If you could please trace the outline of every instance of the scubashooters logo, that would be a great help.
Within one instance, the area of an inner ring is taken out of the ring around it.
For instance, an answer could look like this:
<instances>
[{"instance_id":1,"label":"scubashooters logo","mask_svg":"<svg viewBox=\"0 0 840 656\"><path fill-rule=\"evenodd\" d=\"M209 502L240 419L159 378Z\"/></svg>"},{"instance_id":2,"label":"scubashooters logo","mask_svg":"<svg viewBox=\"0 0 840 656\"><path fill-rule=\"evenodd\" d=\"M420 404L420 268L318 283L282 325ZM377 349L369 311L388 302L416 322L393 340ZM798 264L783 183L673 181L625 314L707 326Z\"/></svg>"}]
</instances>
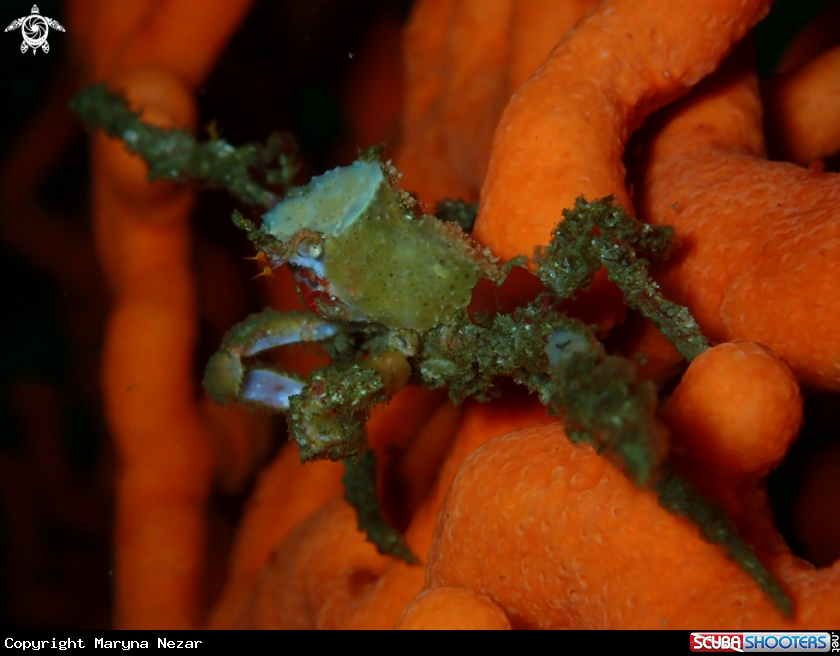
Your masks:
<instances>
[{"instance_id":1,"label":"scubashooters logo","mask_svg":"<svg viewBox=\"0 0 840 656\"><path fill-rule=\"evenodd\" d=\"M828 632L766 632L762 633L754 632L693 632L690 636L690 651L695 652L777 652L792 653L815 652L831 652L832 638Z\"/></svg>"},{"instance_id":2,"label":"scubashooters logo","mask_svg":"<svg viewBox=\"0 0 840 656\"><path fill-rule=\"evenodd\" d=\"M34 56L40 47L44 53L49 53L49 46L47 39L50 27L65 33L64 27L53 19L41 15L37 5L32 5L31 15L15 19L4 31L8 32L20 28L23 38L21 45L21 52L25 53L31 48Z\"/></svg>"}]
</instances>

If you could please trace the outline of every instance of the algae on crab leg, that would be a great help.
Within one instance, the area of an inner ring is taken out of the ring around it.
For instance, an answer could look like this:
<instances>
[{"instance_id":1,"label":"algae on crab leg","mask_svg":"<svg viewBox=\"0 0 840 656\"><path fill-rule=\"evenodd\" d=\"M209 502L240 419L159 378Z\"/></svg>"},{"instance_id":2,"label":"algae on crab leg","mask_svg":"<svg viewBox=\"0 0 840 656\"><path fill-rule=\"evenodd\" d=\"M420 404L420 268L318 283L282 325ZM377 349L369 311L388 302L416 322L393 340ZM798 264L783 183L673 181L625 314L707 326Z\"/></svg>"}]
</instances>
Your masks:
<instances>
[{"instance_id":1,"label":"algae on crab leg","mask_svg":"<svg viewBox=\"0 0 840 656\"><path fill-rule=\"evenodd\" d=\"M734 525L721 507L705 498L696 487L687 480L669 469L662 473L652 486L662 507L674 515L685 517L699 528L704 540L721 546L729 558L736 562L758 585L786 617L791 618L793 614L792 602L773 576L757 558L752 548L741 539Z\"/></svg>"},{"instance_id":2,"label":"algae on crab leg","mask_svg":"<svg viewBox=\"0 0 840 656\"><path fill-rule=\"evenodd\" d=\"M107 85L103 83L86 86L70 100L69 108L92 128L100 128L110 136L121 139L130 152L140 155L149 167L149 180L158 179L183 183L196 183L225 190L246 205L269 208L279 201L280 197L254 180L249 171L259 171L269 185L290 186L297 171L295 140L289 135L281 133L271 134L264 144L247 144L235 147L223 140L215 138L201 143L184 130L159 128L140 121L140 112L131 111L123 95L110 91Z\"/></svg>"},{"instance_id":3,"label":"algae on crab leg","mask_svg":"<svg viewBox=\"0 0 840 656\"><path fill-rule=\"evenodd\" d=\"M548 289L560 298L570 298L580 289L588 286L596 272L603 266L609 277L623 293L627 303L648 318L689 362L709 347L708 341L686 307L677 305L664 297L657 283L650 278L648 257L655 262L667 260L676 244L671 226L651 226L635 219L610 197L589 202L579 197L573 209L563 211L564 220L555 227L550 243L536 252L537 273Z\"/></svg>"},{"instance_id":4,"label":"algae on crab leg","mask_svg":"<svg viewBox=\"0 0 840 656\"><path fill-rule=\"evenodd\" d=\"M376 489L376 470L377 458L372 449L365 449L358 457L344 460L345 472L342 480L345 490L345 499L357 512L359 530L364 532L381 553L399 558L410 564L414 564L419 561L399 533L388 524L383 517Z\"/></svg>"},{"instance_id":5,"label":"algae on crab leg","mask_svg":"<svg viewBox=\"0 0 840 656\"><path fill-rule=\"evenodd\" d=\"M310 374L300 394L292 397L290 403L290 432L299 445L302 461L317 459L340 460L355 456L367 447L367 434L366 423L372 408L390 398L381 373L373 369L353 363L338 365L329 365Z\"/></svg>"},{"instance_id":6,"label":"algae on crab leg","mask_svg":"<svg viewBox=\"0 0 840 656\"><path fill-rule=\"evenodd\" d=\"M613 460L638 484L645 484L665 455L665 430L656 416L657 395L653 384L639 377L634 366L624 359L606 353L592 330L579 321L552 310L549 296L541 296L526 307L517 309L510 315L498 315L492 319L480 318L473 324L465 314L456 322L438 327L426 336L418 359L421 379L429 387L448 387L452 398L458 402L470 397L488 401L497 393L495 383L501 377L510 378L537 394L550 413L564 417L571 440L587 441Z\"/></svg>"}]
</instances>

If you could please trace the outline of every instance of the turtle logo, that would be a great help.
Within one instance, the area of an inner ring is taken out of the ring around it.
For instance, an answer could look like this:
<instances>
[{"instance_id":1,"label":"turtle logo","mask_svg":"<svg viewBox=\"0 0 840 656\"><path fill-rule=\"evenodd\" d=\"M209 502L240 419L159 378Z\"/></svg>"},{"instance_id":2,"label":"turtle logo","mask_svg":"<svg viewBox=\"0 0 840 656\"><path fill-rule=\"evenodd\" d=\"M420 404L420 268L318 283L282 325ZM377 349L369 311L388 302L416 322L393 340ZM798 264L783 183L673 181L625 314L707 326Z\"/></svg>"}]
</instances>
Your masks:
<instances>
[{"instance_id":1,"label":"turtle logo","mask_svg":"<svg viewBox=\"0 0 840 656\"><path fill-rule=\"evenodd\" d=\"M53 19L41 15L37 5L33 5L30 15L15 20L5 29L5 33L20 27L22 32L23 40L21 47L21 52L26 53L29 48L32 48L33 56L40 47L45 53L49 53L49 45L47 41L47 36L50 28L63 32L65 32L64 27L59 23Z\"/></svg>"}]
</instances>

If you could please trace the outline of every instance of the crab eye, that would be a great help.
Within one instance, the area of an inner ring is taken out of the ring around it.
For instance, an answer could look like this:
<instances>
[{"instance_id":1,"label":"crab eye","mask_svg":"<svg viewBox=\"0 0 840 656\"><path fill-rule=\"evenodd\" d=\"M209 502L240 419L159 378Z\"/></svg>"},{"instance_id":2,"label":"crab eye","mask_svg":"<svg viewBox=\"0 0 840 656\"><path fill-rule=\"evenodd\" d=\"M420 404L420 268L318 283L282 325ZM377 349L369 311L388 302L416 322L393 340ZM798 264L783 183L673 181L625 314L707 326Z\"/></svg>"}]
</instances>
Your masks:
<instances>
[{"instance_id":1,"label":"crab eye","mask_svg":"<svg viewBox=\"0 0 840 656\"><path fill-rule=\"evenodd\" d=\"M407 356L412 356L416 354L419 344L419 339L416 333L412 332L398 331L394 331L390 339L390 345L392 349Z\"/></svg>"},{"instance_id":2,"label":"crab eye","mask_svg":"<svg viewBox=\"0 0 840 656\"><path fill-rule=\"evenodd\" d=\"M324 254L323 239L306 238L299 243L297 249L297 254L303 258L309 258L317 260L323 259Z\"/></svg>"}]
</instances>

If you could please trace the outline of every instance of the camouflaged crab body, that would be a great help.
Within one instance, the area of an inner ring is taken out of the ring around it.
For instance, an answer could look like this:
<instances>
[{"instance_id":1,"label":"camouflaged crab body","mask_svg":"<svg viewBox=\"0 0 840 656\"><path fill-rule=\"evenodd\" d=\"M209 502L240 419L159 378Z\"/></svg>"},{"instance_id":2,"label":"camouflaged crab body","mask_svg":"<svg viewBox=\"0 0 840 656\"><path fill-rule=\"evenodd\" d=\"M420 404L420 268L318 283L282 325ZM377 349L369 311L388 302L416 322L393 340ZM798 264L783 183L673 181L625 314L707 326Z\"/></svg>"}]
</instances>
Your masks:
<instances>
[{"instance_id":1,"label":"camouflaged crab body","mask_svg":"<svg viewBox=\"0 0 840 656\"><path fill-rule=\"evenodd\" d=\"M411 382L431 388L447 387L456 402L472 396L484 400L494 397L498 378L511 378L538 394L550 412L575 420L580 407L580 435L606 448L639 481L645 481L662 454L658 427L649 426L655 395L637 392L634 372L619 373L591 331L580 322L553 310L570 292L554 282L557 268L580 256L563 250L561 244L595 244L593 226L601 226L602 250L614 251L610 216L631 236L619 235L632 244L646 229L608 199L587 204L582 200L561 226L576 226L581 235L553 235L547 258L537 254L537 270L548 292L512 315L470 320L466 311L475 285L482 276L501 281L505 270L453 225L419 212L416 201L396 184L396 172L369 152L351 166L335 169L290 192L285 199L264 215L260 227L236 214L234 219L273 267L287 262L295 273L299 290L312 313L282 313L269 309L248 318L228 332L219 351L209 360L204 385L214 399L290 413L290 432L299 445L302 460L322 458L340 460L355 456L366 448L365 422L371 409ZM311 374L306 382L264 361L262 353L285 343L322 342L332 364ZM597 256L586 258L590 278L601 264ZM578 286L587 285L586 275L577 275ZM593 372L610 371L603 382ZM591 389L580 381L599 380Z\"/></svg>"},{"instance_id":2,"label":"camouflaged crab body","mask_svg":"<svg viewBox=\"0 0 840 656\"><path fill-rule=\"evenodd\" d=\"M239 221L271 267L286 263L293 269L299 293L312 314L263 311L238 324L226 336L220 350L209 360L204 385L215 400L292 412L292 433L301 447L301 457L341 459L354 455L364 448L364 422L368 409L408 383L412 372L408 359L416 356L422 335L465 311L476 283L483 276L500 280L502 271L455 226L419 212L416 201L396 185L396 172L372 154L346 166L315 177L307 186L292 190L284 200L264 215L259 229L244 218ZM261 361L260 353L286 343L322 341L333 358L333 365L303 381Z\"/></svg>"}]
</instances>

